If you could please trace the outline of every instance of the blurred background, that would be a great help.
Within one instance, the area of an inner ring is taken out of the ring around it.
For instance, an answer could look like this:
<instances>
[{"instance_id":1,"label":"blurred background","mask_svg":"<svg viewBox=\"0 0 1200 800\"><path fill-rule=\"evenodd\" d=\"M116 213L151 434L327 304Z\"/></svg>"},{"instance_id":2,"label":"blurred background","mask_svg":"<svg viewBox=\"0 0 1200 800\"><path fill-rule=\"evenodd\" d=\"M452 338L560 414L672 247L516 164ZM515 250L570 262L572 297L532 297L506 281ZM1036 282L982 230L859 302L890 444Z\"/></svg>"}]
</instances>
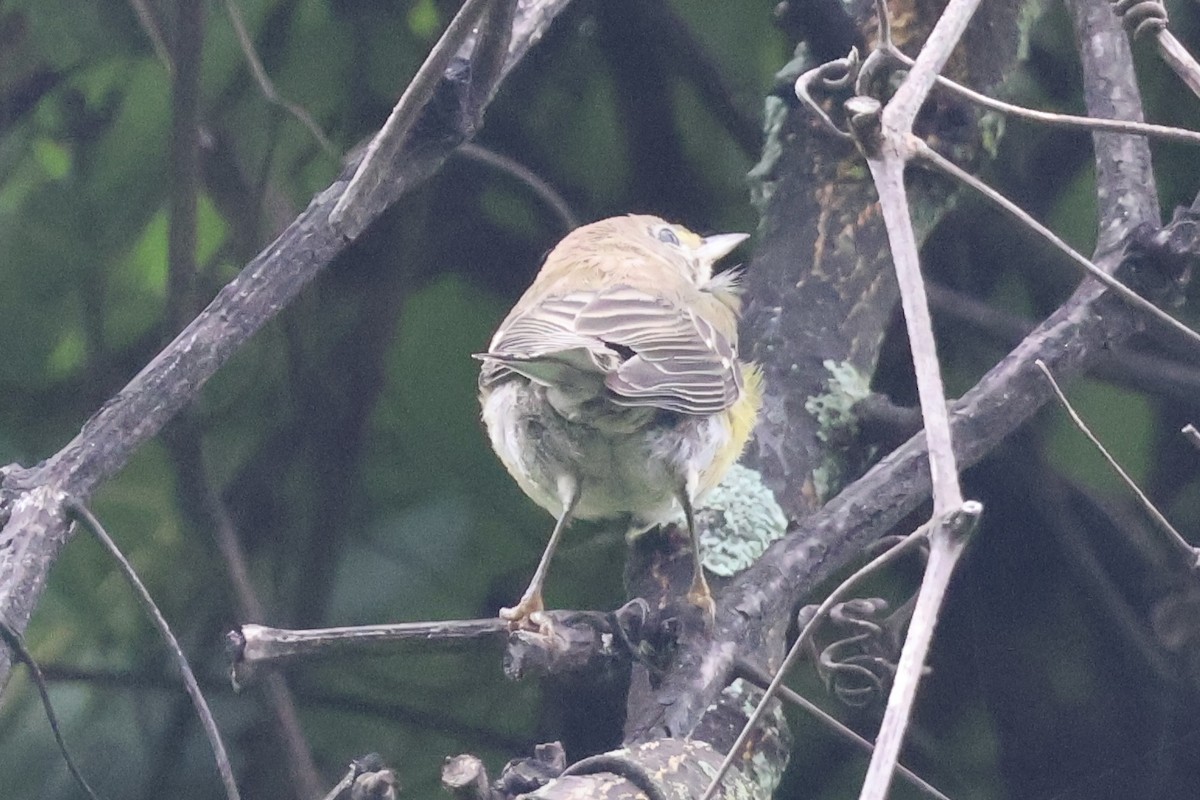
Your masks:
<instances>
[{"instance_id":1,"label":"blurred background","mask_svg":"<svg viewBox=\"0 0 1200 800\"><path fill-rule=\"evenodd\" d=\"M759 158L761 105L796 44L773 25L773 0L576 0L505 84L476 143L488 152L454 156L432 180L397 204L214 378L192 410L96 495L93 507L148 584L207 686L247 798L293 796L261 692L229 690L222 634L240 620L203 498L218 496L246 551L268 624L301 627L490 616L521 594L553 521L525 498L491 453L478 418L473 359L568 223L489 152L515 160L553 187L581 222L630 211L658 213L702 231L756 231L744 175ZM953 798L1194 798L1200 796L1199 590L1096 453L1053 407L967 475L968 491L989 509L953 591L923 690L909 762ZM169 340L167 255L171 81L136 8L118 0L2 0L0 25L0 463L33 464L55 452ZM376 130L458 5L434 0L237 0L258 55L282 95L307 110L334 145L331 153L296 119L267 101L252 76L223 3L205 4L197 295L204 304L340 171L340 155ZM443 757L465 751L481 755L493 771L539 742L562 738L572 760L620 742L622 676L585 684L505 681L497 647L462 652L331 661L289 671L305 735L328 787L357 755L376 750L398 771L408 797L436 796ZM53 700L84 772L105 797L215 798L221 791L191 707L131 591L91 538L78 536L59 560L27 635L50 680ZM1065 261L980 202L966 197L924 247L950 394L962 393L1071 292L1079 277ZM1200 358L1149 335L1067 390L1096 431L1186 537L1200 542L1200 454L1176 433L1185 422L1200 422ZM1087 135L1010 122L987 179L1088 253L1096 231L1092 157ZM0 699L0 798L77 798L23 669ZM624 541L609 532L572 529L550 575L547 601L555 607L609 609L623 602ZM1055 6L1034 25L1029 57L1009 93L1031 106L1082 113L1079 69L1066 16ZM798 745L778 797L835 798L854 792L866 762L805 716L791 716ZM1200 104L1138 44L1139 75L1151 121L1200 128ZM1154 145L1163 208L1189 203L1200 186L1200 157L1193 148ZM903 404L916 401L898 316L874 385ZM840 709L804 667L792 683L869 736L881 711ZM1200 43L1196 4L1173 6L1173 27L1184 43ZM889 592L916 585L910 568L882 581ZM150 3L158 19L172 19L173 3ZM1179 314L1197 328L1195 302Z\"/></svg>"}]
</instances>

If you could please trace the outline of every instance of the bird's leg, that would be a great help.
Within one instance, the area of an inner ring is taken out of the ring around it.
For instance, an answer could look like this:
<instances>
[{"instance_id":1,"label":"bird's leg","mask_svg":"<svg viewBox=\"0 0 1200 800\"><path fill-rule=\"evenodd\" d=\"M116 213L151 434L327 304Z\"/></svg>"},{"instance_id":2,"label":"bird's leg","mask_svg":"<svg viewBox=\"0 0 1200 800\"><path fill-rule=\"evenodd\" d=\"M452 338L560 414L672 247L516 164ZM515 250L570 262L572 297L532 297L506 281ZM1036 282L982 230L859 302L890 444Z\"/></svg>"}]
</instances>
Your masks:
<instances>
[{"instance_id":1,"label":"bird's leg","mask_svg":"<svg viewBox=\"0 0 1200 800\"><path fill-rule=\"evenodd\" d=\"M691 542L693 561L693 576L691 585L687 593L687 601L703 610L706 616L706 622L711 626L715 619L715 603L704 573L698 533L696 528L694 511L689 491L685 489L679 493L679 500L683 508Z\"/></svg>"},{"instance_id":2,"label":"bird's leg","mask_svg":"<svg viewBox=\"0 0 1200 800\"><path fill-rule=\"evenodd\" d=\"M528 621L536 626L539 622L531 617L544 610L542 589L551 559L564 531L570 522L582 491L580 482L570 477L564 477L559 480L558 490L563 503L563 510L557 521L550 538L528 587L515 607L500 609L499 616L510 623L511 627L515 629L521 627Z\"/></svg>"}]
</instances>

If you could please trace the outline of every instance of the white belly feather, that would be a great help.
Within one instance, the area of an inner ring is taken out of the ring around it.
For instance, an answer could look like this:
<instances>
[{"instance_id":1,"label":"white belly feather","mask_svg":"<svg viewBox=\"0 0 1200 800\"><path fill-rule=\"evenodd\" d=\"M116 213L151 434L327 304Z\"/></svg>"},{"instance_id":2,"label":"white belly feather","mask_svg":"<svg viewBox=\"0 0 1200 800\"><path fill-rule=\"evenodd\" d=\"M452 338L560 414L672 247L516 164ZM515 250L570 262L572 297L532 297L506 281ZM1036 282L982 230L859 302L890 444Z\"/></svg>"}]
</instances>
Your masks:
<instances>
[{"instance_id":1,"label":"white belly feather","mask_svg":"<svg viewBox=\"0 0 1200 800\"><path fill-rule=\"evenodd\" d=\"M518 378L496 384L484 399L483 415L494 449L526 494L556 517L562 513L564 504L558 489L564 476L580 481L582 492L574 516L579 519L616 522L625 526L629 533L638 533L681 514L678 493L687 492L695 502L700 475L729 441L730 428L722 416L687 416L648 408L624 409L605 403L575 422L560 416L545 399L545 390Z\"/></svg>"}]
</instances>

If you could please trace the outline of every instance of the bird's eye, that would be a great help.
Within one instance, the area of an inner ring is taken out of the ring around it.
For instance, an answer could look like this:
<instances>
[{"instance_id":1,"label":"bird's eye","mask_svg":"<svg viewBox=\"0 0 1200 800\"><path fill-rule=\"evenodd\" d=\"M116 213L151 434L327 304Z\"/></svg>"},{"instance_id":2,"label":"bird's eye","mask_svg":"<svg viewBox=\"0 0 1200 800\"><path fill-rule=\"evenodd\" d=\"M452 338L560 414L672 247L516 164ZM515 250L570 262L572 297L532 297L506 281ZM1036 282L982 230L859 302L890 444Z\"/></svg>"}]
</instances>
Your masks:
<instances>
[{"instance_id":1,"label":"bird's eye","mask_svg":"<svg viewBox=\"0 0 1200 800\"><path fill-rule=\"evenodd\" d=\"M660 241L676 246L680 245L680 239L673 229L669 227L661 227L656 234L656 238Z\"/></svg>"}]
</instances>

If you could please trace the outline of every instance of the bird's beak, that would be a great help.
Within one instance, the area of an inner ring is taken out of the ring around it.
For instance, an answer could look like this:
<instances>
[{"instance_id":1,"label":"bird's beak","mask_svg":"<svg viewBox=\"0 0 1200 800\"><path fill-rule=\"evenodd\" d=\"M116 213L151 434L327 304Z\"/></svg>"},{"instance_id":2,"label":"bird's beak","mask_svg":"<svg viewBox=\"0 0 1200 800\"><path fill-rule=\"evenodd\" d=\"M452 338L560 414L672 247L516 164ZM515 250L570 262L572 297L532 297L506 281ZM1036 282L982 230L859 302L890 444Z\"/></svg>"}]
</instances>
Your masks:
<instances>
[{"instance_id":1,"label":"bird's beak","mask_svg":"<svg viewBox=\"0 0 1200 800\"><path fill-rule=\"evenodd\" d=\"M697 252L699 259L709 263L714 263L731 252L739 245L751 236L747 233L731 233L729 234L717 234L705 237Z\"/></svg>"}]
</instances>

